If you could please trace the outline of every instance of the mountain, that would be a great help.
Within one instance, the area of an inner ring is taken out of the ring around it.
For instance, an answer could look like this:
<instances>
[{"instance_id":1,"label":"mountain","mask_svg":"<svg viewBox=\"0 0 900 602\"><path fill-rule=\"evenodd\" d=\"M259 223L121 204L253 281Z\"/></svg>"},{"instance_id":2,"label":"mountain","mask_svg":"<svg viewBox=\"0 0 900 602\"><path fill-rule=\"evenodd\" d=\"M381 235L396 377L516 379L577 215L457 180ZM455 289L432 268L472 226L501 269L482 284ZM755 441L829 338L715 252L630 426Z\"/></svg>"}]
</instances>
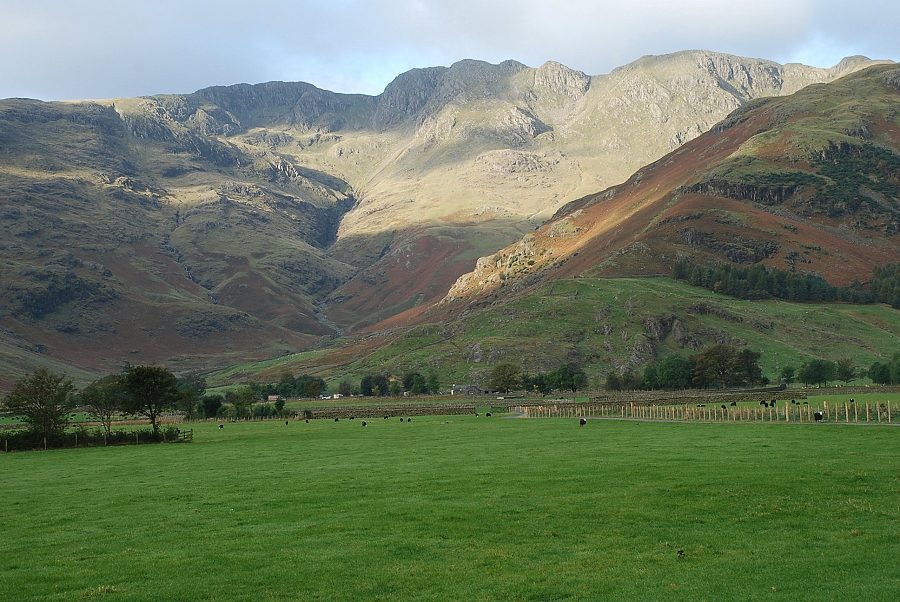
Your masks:
<instances>
[{"instance_id":1,"label":"mountain","mask_svg":"<svg viewBox=\"0 0 900 602\"><path fill-rule=\"evenodd\" d=\"M52 103L21 99L0 100L0 179L3 263L0 267L0 354L10 378L40 363L72 365L85 374L133 363L164 361L181 370L252 357L266 357L313 346L328 338L410 309L412 315L443 297L452 283L481 257L521 238L571 200L624 180L632 171L702 133L734 109L761 97L789 93L812 83L830 81L872 63L858 56L824 70L697 51L647 58L595 78L551 62L534 69L511 60L497 65L474 61L406 72L376 97L332 93L304 83L274 83L207 88L192 94L88 102Z\"/></svg>"},{"instance_id":2,"label":"mountain","mask_svg":"<svg viewBox=\"0 0 900 602\"><path fill-rule=\"evenodd\" d=\"M486 382L493 365L509 361L532 373L553 370L564 362L576 362L595 375L635 368L669 353L693 353L715 343L745 344L762 353L762 367L772 379L788 364L796 367L809 358L850 358L860 367L890 356L900 345L900 312L886 305L821 304L739 300L669 279L677 259L698 264L763 265L795 274L817 274L834 284L867 283L875 266L899 261L900 246L900 66L874 66L829 84L808 86L791 96L756 100L733 112L709 131L634 173L626 182L564 205L547 223L497 253L478 259L476 269L460 277L442 302L417 315L413 327L395 319L380 331L344 341L340 346L229 369L227 377L275 379L285 371L343 378L383 372L399 375L409 370L436 371L444 382Z\"/></svg>"},{"instance_id":3,"label":"mountain","mask_svg":"<svg viewBox=\"0 0 900 602\"><path fill-rule=\"evenodd\" d=\"M789 97L761 99L737 110L706 133L632 175L625 183L566 204L546 224L500 252L478 260L476 270L459 278L444 300L448 302L480 296L502 288L521 289L549 279L577 276L670 274L677 258L690 256L695 262L726 261L738 264L759 264L794 272L812 272L839 286L868 279L874 266L898 260L900 251L900 68L890 65L872 67L830 84L810 86Z\"/></svg>"}]
</instances>

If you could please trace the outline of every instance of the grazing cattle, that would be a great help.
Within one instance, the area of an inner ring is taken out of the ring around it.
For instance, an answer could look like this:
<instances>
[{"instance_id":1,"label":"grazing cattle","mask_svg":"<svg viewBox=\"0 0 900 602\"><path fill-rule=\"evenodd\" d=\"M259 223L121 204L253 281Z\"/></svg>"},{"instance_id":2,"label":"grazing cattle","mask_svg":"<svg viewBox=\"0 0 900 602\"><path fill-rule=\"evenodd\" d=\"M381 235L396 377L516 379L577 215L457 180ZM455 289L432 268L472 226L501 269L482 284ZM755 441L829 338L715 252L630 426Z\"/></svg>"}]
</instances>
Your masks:
<instances>
[{"instance_id":1,"label":"grazing cattle","mask_svg":"<svg viewBox=\"0 0 900 602\"><path fill-rule=\"evenodd\" d=\"M854 399L851 398L849 401L850 403L854 403Z\"/></svg>"},{"instance_id":2,"label":"grazing cattle","mask_svg":"<svg viewBox=\"0 0 900 602\"><path fill-rule=\"evenodd\" d=\"M721 409L726 410L727 408L728 407L724 404L721 404Z\"/></svg>"},{"instance_id":3,"label":"grazing cattle","mask_svg":"<svg viewBox=\"0 0 900 602\"><path fill-rule=\"evenodd\" d=\"M285 423L286 426L290 423L286 420Z\"/></svg>"},{"instance_id":4,"label":"grazing cattle","mask_svg":"<svg viewBox=\"0 0 900 602\"><path fill-rule=\"evenodd\" d=\"M814 414L814 418L816 422L820 422L823 418L824 417L822 412L817 410Z\"/></svg>"},{"instance_id":5,"label":"grazing cattle","mask_svg":"<svg viewBox=\"0 0 900 602\"><path fill-rule=\"evenodd\" d=\"M306 423L308 424L309 423L309 419L306 419L305 422Z\"/></svg>"},{"instance_id":6,"label":"grazing cattle","mask_svg":"<svg viewBox=\"0 0 900 602\"><path fill-rule=\"evenodd\" d=\"M362 424L363 427L367 427L367 422L365 421L363 421Z\"/></svg>"},{"instance_id":7,"label":"grazing cattle","mask_svg":"<svg viewBox=\"0 0 900 602\"><path fill-rule=\"evenodd\" d=\"M407 423L411 422L411 418L407 418Z\"/></svg>"},{"instance_id":8,"label":"grazing cattle","mask_svg":"<svg viewBox=\"0 0 900 602\"><path fill-rule=\"evenodd\" d=\"M486 414L487 417L491 417L492 415L493 414L489 412L487 413Z\"/></svg>"},{"instance_id":9,"label":"grazing cattle","mask_svg":"<svg viewBox=\"0 0 900 602\"><path fill-rule=\"evenodd\" d=\"M335 418L334 421L335 422L339 422L339 418Z\"/></svg>"},{"instance_id":10,"label":"grazing cattle","mask_svg":"<svg viewBox=\"0 0 900 602\"><path fill-rule=\"evenodd\" d=\"M729 406L736 407L737 404L736 401L732 401Z\"/></svg>"},{"instance_id":11,"label":"grazing cattle","mask_svg":"<svg viewBox=\"0 0 900 602\"><path fill-rule=\"evenodd\" d=\"M389 418L389 416L385 415L384 418L384 420L388 420Z\"/></svg>"},{"instance_id":12,"label":"grazing cattle","mask_svg":"<svg viewBox=\"0 0 900 602\"><path fill-rule=\"evenodd\" d=\"M220 430L223 429L224 429L224 424L219 424L218 427Z\"/></svg>"},{"instance_id":13,"label":"grazing cattle","mask_svg":"<svg viewBox=\"0 0 900 602\"><path fill-rule=\"evenodd\" d=\"M400 421L401 423L405 421L404 420L403 418L400 418Z\"/></svg>"},{"instance_id":14,"label":"grazing cattle","mask_svg":"<svg viewBox=\"0 0 900 602\"><path fill-rule=\"evenodd\" d=\"M476 412L475 415L475 417L479 417L479 413Z\"/></svg>"},{"instance_id":15,"label":"grazing cattle","mask_svg":"<svg viewBox=\"0 0 900 602\"><path fill-rule=\"evenodd\" d=\"M765 401L760 402L760 404L764 406L762 407L769 407L769 403Z\"/></svg>"},{"instance_id":16,"label":"grazing cattle","mask_svg":"<svg viewBox=\"0 0 900 602\"><path fill-rule=\"evenodd\" d=\"M795 405L797 404L796 400L792 399L791 400L791 404Z\"/></svg>"},{"instance_id":17,"label":"grazing cattle","mask_svg":"<svg viewBox=\"0 0 900 602\"><path fill-rule=\"evenodd\" d=\"M808 405L808 401L804 401L803 404L804 405Z\"/></svg>"},{"instance_id":18,"label":"grazing cattle","mask_svg":"<svg viewBox=\"0 0 900 602\"><path fill-rule=\"evenodd\" d=\"M775 407L776 405L776 401L778 400L773 399L772 401L771 399L770 405L771 407Z\"/></svg>"},{"instance_id":19,"label":"grazing cattle","mask_svg":"<svg viewBox=\"0 0 900 602\"><path fill-rule=\"evenodd\" d=\"M586 425L587 424L587 420L585 418L581 418L579 421L580 426L582 427Z\"/></svg>"},{"instance_id":20,"label":"grazing cattle","mask_svg":"<svg viewBox=\"0 0 900 602\"><path fill-rule=\"evenodd\" d=\"M350 420L354 420L354 418L356 417L352 416L348 419Z\"/></svg>"}]
</instances>

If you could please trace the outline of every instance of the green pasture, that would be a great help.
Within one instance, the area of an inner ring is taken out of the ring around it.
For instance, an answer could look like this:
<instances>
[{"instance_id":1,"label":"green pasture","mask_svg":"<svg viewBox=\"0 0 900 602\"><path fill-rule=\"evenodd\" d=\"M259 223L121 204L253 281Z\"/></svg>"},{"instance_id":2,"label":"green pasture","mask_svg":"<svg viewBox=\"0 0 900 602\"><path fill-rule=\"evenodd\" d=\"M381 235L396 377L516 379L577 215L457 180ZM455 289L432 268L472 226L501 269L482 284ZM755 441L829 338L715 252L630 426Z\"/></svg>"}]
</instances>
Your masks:
<instances>
[{"instance_id":1,"label":"green pasture","mask_svg":"<svg viewBox=\"0 0 900 602\"><path fill-rule=\"evenodd\" d=\"M900 431L897 427L777 424L681 424L591 420L583 429L573 420L454 416L368 421L257 422L195 425L194 443L131 446L0 454L3 494L0 516L0 600L615 600L894 600L900 593Z\"/></svg>"}]
</instances>

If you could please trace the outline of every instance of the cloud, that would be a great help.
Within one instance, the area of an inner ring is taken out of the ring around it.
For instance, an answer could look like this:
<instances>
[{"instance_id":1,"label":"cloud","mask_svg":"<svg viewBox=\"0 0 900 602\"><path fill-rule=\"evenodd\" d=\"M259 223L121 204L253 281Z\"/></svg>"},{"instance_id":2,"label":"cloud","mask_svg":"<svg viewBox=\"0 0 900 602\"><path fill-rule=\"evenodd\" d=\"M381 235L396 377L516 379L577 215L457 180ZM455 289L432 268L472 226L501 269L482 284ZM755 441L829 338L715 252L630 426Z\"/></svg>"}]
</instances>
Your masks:
<instances>
[{"instance_id":1,"label":"cloud","mask_svg":"<svg viewBox=\"0 0 900 602\"><path fill-rule=\"evenodd\" d=\"M0 67L0 97L29 96L50 99L116 97L168 92L187 92L209 85L274 80L303 80L336 91L378 93L395 75L409 68L451 63L464 57L496 61L512 58L534 66L552 59L595 75L645 55L699 48L782 61L800 61L826 66L849 54L866 54L875 58L900 58L900 37L893 26L900 21L900 3L863 0L851 3L828 0L647 0L643 1L573 0L552 3L545 0L368 0L256 0L251 4L229 0L6 0L0 8L0 53L7 58Z\"/></svg>"}]
</instances>

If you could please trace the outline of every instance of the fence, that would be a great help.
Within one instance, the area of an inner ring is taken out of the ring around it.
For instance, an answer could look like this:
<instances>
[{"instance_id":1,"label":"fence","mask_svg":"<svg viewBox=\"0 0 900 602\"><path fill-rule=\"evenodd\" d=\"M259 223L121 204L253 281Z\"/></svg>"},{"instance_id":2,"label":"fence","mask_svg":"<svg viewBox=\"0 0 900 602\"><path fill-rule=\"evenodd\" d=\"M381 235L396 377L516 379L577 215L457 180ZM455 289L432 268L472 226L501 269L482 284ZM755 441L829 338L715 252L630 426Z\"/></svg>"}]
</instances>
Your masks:
<instances>
[{"instance_id":1,"label":"fence","mask_svg":"<svg viewBox=\"0 0 900 602\"><path fill-rule=\"evenodd\" d=\"M891 402L836 402L830 403L826 401L819 405L782 403L773 407L748 407L719 404L676 405L672 404L595 404L561 403L557 404L512 406L510 410L528 418L547 418L560 417L671 421L727 422L790 422L805 423L821 421L836 423L880 423L891 424L893 420Z\"/></svg>"}]
</instances>

